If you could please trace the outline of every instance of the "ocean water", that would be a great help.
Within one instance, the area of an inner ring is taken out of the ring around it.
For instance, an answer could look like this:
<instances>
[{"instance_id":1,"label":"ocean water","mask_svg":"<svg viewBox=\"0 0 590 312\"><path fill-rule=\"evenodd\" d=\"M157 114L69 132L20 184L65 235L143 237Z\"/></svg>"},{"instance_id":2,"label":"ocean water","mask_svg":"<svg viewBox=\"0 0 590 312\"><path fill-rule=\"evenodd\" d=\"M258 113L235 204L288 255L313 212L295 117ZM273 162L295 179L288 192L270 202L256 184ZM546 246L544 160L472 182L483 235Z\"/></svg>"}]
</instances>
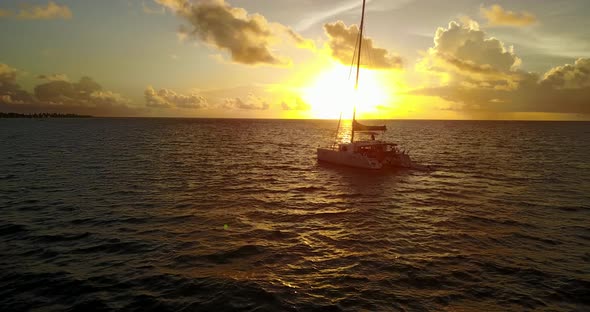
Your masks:
<instances>
[{"instance_id":1,"label":"ocean water","mask_svg":"<svg viewBox=\"0 0 590 312\"><path fill-rule=\"evenodd\" d=\"M590 311L590 123L573 122L388 121L387 137L409 149L414 161L437 168L432 172L406 170L374 172L317 164L314 148L329 144L334 135L335 121L221 120L191 119L93 119L0 120L0 309L4 311L424 311Z\"/></svg>"}]
</instances>

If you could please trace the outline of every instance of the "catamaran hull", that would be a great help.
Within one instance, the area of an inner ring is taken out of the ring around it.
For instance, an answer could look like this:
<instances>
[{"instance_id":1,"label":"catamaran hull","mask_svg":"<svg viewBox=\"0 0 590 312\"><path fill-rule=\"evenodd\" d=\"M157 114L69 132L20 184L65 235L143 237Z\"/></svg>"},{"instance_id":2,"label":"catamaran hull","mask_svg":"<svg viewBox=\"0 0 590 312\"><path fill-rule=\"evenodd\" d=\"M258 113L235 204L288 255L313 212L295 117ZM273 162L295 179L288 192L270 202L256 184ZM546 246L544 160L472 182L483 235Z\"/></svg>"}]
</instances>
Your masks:
<instances>
[{"instance_id":1,"label":"catamaran hull","mask_svg":"<svg viewBox=\"0 0 590 312\"><path fill-rule=\"evenodd\" d=\"M317 161L352 167L367 169L401 168L412 168L413 164L408 154L399 154L392 158L387 158L382 161L378 161L377 159L368 157L358 153L350 153L331 149L321 148L317 148Z\"/></svg>"},{"instance_id":2,"label":"catamaran hull","mask_svg":"<svg viewBox=\"0 0 590 312\"><path fill-rule=\"evenodd\" d=\"M359 168L370 169L381 169L383 166L383 164L374 159L372 159L356 153L348 153L330 149L318 148L317 153L318 161L347 166Z\"/></svg>"},{"instance_id":3,"label":"catamaran hull","mask_svg":"<svg viewBox=\"0 0 590 312\"><path fill-rule=\"evenodd\" d=\"M404 154L398 154L391 158L385 160L384 166L388 167L399 168L410 168L414 170L415 166L411 160L410 156L408 154L402 153Z\"/></svg>"}]
</instances>

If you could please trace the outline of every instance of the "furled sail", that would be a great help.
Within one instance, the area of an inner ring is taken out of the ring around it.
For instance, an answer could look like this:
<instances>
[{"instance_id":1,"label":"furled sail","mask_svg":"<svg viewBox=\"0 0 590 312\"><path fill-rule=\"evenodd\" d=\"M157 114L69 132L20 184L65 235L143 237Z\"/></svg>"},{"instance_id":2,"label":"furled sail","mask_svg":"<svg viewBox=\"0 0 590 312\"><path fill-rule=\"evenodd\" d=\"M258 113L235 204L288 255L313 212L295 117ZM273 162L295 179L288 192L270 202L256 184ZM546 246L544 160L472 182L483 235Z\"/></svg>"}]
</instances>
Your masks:
<instances>
[{"instance_id":1,"label":"furled sail","mask_svg":"<svg viewBox=\"0 0 590 312\"><path fill-rule=\"evenodd\" d=\"M379 126L374 126L364 125L354 120L353 123L353 131L384 131L386 130L386 126L385 125Z\"/></svg>"}]
</instances>

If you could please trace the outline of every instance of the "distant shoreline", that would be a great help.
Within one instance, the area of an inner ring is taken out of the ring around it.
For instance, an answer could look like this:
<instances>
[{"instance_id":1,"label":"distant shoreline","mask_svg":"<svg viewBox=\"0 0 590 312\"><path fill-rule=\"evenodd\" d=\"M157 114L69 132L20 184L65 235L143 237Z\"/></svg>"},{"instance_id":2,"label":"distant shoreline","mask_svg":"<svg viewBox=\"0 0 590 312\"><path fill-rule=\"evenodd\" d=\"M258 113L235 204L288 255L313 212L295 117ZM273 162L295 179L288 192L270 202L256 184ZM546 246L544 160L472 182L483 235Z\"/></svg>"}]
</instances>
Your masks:
<instances>
[{"instance_id":1,"label":"distant shoreline","mask_svg":"<svg viewBox=\"0 0 590 312\"><path fill-rule=\"evenodd\" d=\"M107 116L82 115L70 113L10 113L0 112L0 119L5 118L27 118L31 119L50 118L81 118L104 119L157 119L210 120L249 120L272 121L283 121L287 122L292 121L338 121L338 119L322 118L254 118L232 117L202 117L186 116L182 117L178 116ZM590 119L586 120L532 120L515 119L511 120L507 119L362 119L368 122L383 122L398 121L402 122L409 121L427 121L470 122L557 122L561 123L566 122L576 122L589 123Z\"/></svg>"},{"instance_id":2,"label":"distant shoreline","mask_svg":"<svg viewBox=\"0 0 590 312\"><path fill-rule=\"evenodd\" d=\"M8 113L0 112L0 118L91 118L94 116L88 115L69 114L55 113L32 113L28 114L16 113Z\"/></svg>"}]
</instances>

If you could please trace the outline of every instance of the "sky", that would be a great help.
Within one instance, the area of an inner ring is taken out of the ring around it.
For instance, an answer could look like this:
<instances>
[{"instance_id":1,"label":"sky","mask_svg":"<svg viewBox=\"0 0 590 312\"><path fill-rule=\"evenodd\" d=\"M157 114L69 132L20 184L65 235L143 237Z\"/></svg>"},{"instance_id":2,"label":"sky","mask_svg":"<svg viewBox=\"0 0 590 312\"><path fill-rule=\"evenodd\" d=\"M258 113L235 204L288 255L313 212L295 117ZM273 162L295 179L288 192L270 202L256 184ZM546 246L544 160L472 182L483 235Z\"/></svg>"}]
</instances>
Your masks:
<instances>
[{"instance_id":1,"label":"sky","mask_svg":"<svg viewBox=\"0 0 590 312\"><path fill-rule=\"evenodd\" d=\"M590 120L590 7L585 0L485 1L461 0L449 1L427 0L367 0L359 88L354 90L355 71L350 67L356 45L362 0L100 0L1 0L0 8L0 112L61 112L108 116L248 118L338 118L341 111L346 118L356 108L361 119L495 119L542 120Z\"/></svg>"}]
</instances>

